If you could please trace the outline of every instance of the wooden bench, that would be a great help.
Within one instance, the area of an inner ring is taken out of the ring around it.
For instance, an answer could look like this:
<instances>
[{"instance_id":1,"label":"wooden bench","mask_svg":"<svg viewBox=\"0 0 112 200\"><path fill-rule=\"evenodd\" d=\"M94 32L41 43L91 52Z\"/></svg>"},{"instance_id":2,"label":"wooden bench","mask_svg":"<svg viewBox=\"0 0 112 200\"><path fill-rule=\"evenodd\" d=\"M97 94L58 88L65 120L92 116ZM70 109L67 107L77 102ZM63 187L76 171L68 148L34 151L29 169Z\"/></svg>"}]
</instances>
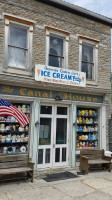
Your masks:
<instances>
[{"instance_id":1,"label":"wooden bench","mask_svg":"<svg viewBox=\"0 0 112 200\"><path fill-rule=\"evenodd\" d=\"M108 171L111 171L111 157L107 156L104 155L104 149L100 150L101 149L96 150L98 149L81 149L80 152L80 171L83 171L87 173L88 175L88 172L90 168L90 167L97 166L101 168L104 167L108 169Z\"/></svg>"},{"instance_id":2,"label":"wooden bench","mask_svg":"<svg viewBox=\"0 0 112 200\"><path fill-rule=\"evenodd\" d=\"M3 181L5 176L5 180L12 179L21 178L24 173L24 177L31 178L31 182L33 182L34 165L35 164L30 161L29 162L29 158L28 154L20 154L16 155L6 155L0 156L0 182L2 179Z\"/></svg>"}]
</instances>

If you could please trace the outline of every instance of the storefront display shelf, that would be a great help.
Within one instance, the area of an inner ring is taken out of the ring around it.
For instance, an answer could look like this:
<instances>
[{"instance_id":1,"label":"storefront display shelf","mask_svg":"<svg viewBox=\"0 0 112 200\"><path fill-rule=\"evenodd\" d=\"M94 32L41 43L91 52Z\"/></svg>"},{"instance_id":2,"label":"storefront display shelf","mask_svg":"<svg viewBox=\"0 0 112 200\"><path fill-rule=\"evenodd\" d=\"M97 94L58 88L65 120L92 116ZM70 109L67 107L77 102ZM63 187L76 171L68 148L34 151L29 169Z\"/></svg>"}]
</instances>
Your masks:
<instances>
[{"instance_id":1,"label":"storefront display shelf","mask_svg":"<svg viewBox=\"0 0 112 200\"><path fill-rule=\"evenodd\" d=\"M27 144L29 142L3 142L5 143L0 142L0 145L5 144L5 145L14 144Z\"/></svg>"},{"instance_id":2,"label":"storefront display shelf","mask_svg":"<svg viewBox=\"0 0 112 200\"><path fill-rule=\"evenodd\" d=\"M77 129L76 134L77 132L76 146L77 150L83 148L89 148L87 149L92 148L98 148L98 113L96 109L86 108L80 107L82 108L78 107L80 108L77 108Z\"/></svg>"},{"instance_id":3,"label":"storefront display shelf","mask_svg":"<svg viewBox=\"0 0 112 200\"><path fill-rule=\"evenodd\" d=\"M99 122L96 122L92 123L77 123L77 125L97 125L98 123Z\"/></svg>"},{"instance_id":4,"label":"storefront display shelf","mask_svg":"<svg viewBox=\"0 0 112 200\"><path fill-rule=\"evenodd\" d=\"M91 140L77 140L77 142L85 141L86 142L98 141L96 138L95 140L93 139Z\"/></svg>"},{"instance_id":5,"label":"storefront display shelf","mask_svg":"<svg viewBox=\"0 0 112 200\"><path fill-rule=\"evenodd\" d=\"M84 134L91 133L89 134L93 133L97 133L99 131L77 131L78 134L84 133L82 134L86 133Z\"/></svg>"},{"instance_id":6,"label":"storefront display shelf","mask_svg":"<svg viewBox=\"0 0 112 200\"><path fill-rule=\"evenodd\" d=\"M15 135L22 134L28 135L28 131L21 132L17 131L3 131L5 132L0 132L0 135L5 134L9 134L14 135L17 134Z\"/></svg>"},{"instance_id":7,"label":"storefront display shelf","mask_svg":"<svg viewBox=\"0 0 112 200\"><path fill-rule=\"evenodd\" d=\"M3 154L7 155L11 154L25 153L28 151L28 142L29 128L29 124L24 127L20 127L22 126L16 120L14 117L6 115L2 116L0 116L0 155ZM29 104L25 104L19 103L21 104L13 104L14 106L20 110L29 117L30 117L30 106Z\"/></svg>"},{"instance_id":8,"label":"storefront display shelf","mask_svg":"<svg viewBox=\"0 0 112 200\"><path fill-rule=\"evenodd\" d=\"M92 147L89 147L85 148L83 149L97 149L97 148ZM82 149L84 148L80 148L77 148L77 150L78 150Z\"/></svg>"},{"instance_id":9,"label":"storefront display shelf","mask_svg":"<svg viewBox=\"0 0 112 200\"><path fill-rule=\"evenodd\" d=\"M0 123L9 124L20 124L17 122L10 122L4 121L0 121Z\"/></svg>"},{"instance_id":10,"label":"storefront display shelf","mask_svg":"<svg viewBox=\"0 0 112 200\"><path fill-rule=\"evenodd\" d=\"M77 117L88 118L97 118L97 116L89 116L77 115Z\"/></svg>"}]
</instances>

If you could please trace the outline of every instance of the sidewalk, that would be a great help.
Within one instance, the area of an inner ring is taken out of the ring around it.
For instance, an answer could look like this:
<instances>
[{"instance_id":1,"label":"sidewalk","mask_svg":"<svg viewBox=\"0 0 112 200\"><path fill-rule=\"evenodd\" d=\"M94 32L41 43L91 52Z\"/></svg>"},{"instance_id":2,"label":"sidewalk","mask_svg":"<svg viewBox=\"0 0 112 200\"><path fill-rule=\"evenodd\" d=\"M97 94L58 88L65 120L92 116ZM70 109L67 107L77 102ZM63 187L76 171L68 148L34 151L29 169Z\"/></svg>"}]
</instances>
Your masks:
<instances>
[{"instance_id":1,"label":"sidewalk","mask_svg":"<svg viewBox=\"0 0 112 200\"><path fill-rule=\"evenodd\" d=\"M52 182L47 182L41 178L39 179L34 178L34 184L29 181L24 181L18 180L20 181L14 181L4 182L0 183L0 200L112 200L112 172L104 171L100 171L98 172L92 172L87 175L81 175L81 176L77 178L58 181ZM71 172L76 174L76 170Z\"/></svg>"}]
</instances>

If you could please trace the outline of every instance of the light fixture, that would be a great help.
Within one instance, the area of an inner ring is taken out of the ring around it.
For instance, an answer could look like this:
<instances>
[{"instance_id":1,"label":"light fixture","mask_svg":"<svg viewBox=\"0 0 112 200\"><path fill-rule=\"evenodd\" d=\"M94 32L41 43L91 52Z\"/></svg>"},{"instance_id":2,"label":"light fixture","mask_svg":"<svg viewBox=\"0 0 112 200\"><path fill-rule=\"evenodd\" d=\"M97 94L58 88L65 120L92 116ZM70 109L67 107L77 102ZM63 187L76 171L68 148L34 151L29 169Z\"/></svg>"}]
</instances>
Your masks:
<instances>
[{"instance_id":1,"label":"light fixture","mask_svg":"<svg viewBox=\"0 0 112 200\"><path fill-rule=\"evenodd\" d=\"M59 96L56 96L55 99L56 101L60 101L64 99L63 98Z\"/></svg>"}]
</instances>

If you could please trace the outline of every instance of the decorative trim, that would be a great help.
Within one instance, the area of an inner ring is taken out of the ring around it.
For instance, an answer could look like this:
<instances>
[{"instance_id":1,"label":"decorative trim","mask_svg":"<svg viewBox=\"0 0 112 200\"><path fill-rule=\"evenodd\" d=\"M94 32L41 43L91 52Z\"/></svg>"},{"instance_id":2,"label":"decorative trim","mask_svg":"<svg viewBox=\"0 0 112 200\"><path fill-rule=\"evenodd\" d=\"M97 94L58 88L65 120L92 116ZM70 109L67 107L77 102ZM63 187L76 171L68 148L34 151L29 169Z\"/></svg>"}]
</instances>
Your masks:
<instances>
[{"instance_id":1,"label":"decorative trim","mask_svg":"<svg viewBox=\"0 0 112 200\"><path fill-rule=\"evenodd\" d=\"M47 26L45 26L46 30L51 31L51 30L59 33L59 32L63 34L64 34L69 37L70 36L70 32L68 32L64 30L60 29L56 29L55 27Z\"/></svg>"},{"instance_id":2,"label":"decorative trim","mask_svg":"<svg viewBox=\"0 0 112 200\"><path fill-rule=\"evenodd\" d=\"M91 41L95 43L99 43L101 41L99 40L85 36L79 35L78 34L79 40L81 39L82 40L87 40Z\"/></svg>"},{"instance_id":3,"label":"decorative trim","mask_svg":"<svg viewBox=\"0 0 112 200\"><path fill-rule=\"evenodd\" d=\"M21 23L29 25L33 25L37 22L26 18L22 18L22 17L10 14L6 13L3 13L4 17L9 20L10 20Z\"/></svg>"}]
</instances>

